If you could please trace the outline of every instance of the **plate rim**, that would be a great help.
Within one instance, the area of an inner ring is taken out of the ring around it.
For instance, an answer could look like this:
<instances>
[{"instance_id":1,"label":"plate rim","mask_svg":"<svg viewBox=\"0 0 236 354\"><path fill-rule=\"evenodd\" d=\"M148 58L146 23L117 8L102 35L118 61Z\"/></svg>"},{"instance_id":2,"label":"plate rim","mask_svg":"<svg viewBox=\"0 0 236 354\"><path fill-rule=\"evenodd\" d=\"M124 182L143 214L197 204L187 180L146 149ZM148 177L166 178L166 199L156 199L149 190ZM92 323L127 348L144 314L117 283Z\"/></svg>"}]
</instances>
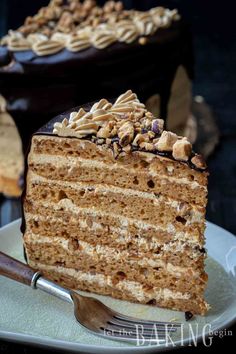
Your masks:
<instances>
[{"instance_id":1,"label":"plate rim","mask_svg":"<svg viewBox=\"0 0 236 354\"><path fill-rule=\"evenodd\" d=\"M6 331L0 329L0 339L9 340L13 342L31 344L42 347L47 348L60 348L64 350L69 351L77 352L82 350L84 354L85 353L95 353L94 349L98 353L106 353L110 352L115 353L130 353L135 351L140 352L150 353L160 351L165 351L177 349L180 347L180 343L183 347L190 342L188 337L183 340L184 341L178 340L175 342L175 346L168 346L160 345L129 346L115 347L110 345L104 346L105 345L97 346L93 344L89 344L67 340L55 339L49 337L43 336L39 336L28 334L16 332ZM223 230L223 236L226 232L228 238L229 236L232 242L236 243L236 236L232 233L218 225L215 224L209 221L205 223L211 227L218 229L221 233ZM236 312L229 321L224 322L221 326L218 327L214 330L219 330L224 329L229 327L236 322ZM10 228L16 225L21 223L21 217L1 227L0 230L1 233ZM199 335L194 339L199 343L202 337ZM208 331L205 335L206 339L210 334ZM213 259L218 263L218 260Z\"/></svg>"}]
</instances>

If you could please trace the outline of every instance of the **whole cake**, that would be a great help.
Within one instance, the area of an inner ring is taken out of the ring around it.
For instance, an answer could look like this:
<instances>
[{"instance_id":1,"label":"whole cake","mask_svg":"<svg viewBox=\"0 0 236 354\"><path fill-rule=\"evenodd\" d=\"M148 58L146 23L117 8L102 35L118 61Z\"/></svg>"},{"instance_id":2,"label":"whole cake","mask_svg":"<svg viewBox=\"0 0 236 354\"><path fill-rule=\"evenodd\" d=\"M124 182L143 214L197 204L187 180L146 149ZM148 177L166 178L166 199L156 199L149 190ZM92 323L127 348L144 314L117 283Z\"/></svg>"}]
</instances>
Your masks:
<instances>
[{"instance_id":1,"label":"whole cake","mask_svg":"<svg viewBox=\"0 0 236 354\"><path fill-rule=\"evenodd\" d=\"M19 179L20 175L23 171L23 156L22 149L21 140L16 127L12 118L6 110L6 102L4 98L0 95L0 194L2 193L5 195L12 197L19 197L21 194L21 190L19 184Z\"/></svg>"},{"instance_id":2,"label":"whole cake","mask_svg":"<svg viewBox=\"0 0 236 354\"><path fill-rule=\"evenodd\" d=\"M204 290L208 279L204 269L204 261L206 254L204 247L205 211L207 199L207 175L206 166L201 156L194 153L190 142L185 138L163 129L164 121L154 117L138 99L130 89L112 102L102 99L97 103L89 104L56 117L33 136L28 157L28 168L26 176L26 189L23 201L24 215L22 228L27 259L31 267L41 270L48 277L68 287L108 295L122 299L205 315L208 306L204 299Z\"/></svg>"},{"instance_id":3,"label":"whole cake","mask_svg":"<svg viewBox=\"0 0 236 354\"><path fill-rule=\"evenodd\" d=\"M134 90L153 113L164 118L169 129L183 134L190 111L191 99L191 83L193 66L191 34L188 26L180 17L176 9L172 10L158 6L146 12L131 10L124 10L121 2L109 1L102 7L97 6L95 1L89 0L82 2L75 0L70 1L52 0L47 7L42 8L35 16L27 18L22 26L15 31L11 31L2 39L0 49L0 93L7 98L8 110L15 120L26 146L31 133L44 124L55 115L70 108L104 97L116 97L130 87Z\"/></svg>"}]
</instances>

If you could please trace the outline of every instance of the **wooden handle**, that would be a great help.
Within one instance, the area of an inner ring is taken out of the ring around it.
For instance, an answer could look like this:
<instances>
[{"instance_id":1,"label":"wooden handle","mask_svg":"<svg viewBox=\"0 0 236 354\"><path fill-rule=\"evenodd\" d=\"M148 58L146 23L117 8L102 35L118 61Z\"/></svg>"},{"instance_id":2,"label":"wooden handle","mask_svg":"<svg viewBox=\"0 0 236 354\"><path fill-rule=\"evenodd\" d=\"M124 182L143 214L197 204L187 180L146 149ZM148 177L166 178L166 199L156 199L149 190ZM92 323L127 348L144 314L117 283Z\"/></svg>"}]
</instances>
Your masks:
<instances>
[{"instance_id":1,"label":"wooden handle","mask_svg":"<svg viewBox=\"0 0 236 354\"><path fill-rule=\"evenodd\" d=\"M36 271L31 268L27 265L1 252L0 253L0 275L7 277L19 282L27 285L31 285L31 282L33 277L36 272Z\"/></svg>"}]
</instances>

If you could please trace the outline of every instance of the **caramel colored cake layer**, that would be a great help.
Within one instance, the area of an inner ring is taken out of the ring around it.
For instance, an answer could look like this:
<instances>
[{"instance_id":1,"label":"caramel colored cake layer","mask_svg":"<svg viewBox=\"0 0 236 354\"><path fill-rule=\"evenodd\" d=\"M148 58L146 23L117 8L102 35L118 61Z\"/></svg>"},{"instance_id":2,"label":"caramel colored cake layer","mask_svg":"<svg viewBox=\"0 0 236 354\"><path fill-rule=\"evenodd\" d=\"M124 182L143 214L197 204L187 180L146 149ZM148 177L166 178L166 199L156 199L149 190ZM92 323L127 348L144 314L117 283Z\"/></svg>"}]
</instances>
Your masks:
<instances>
[{"instance_id":1,"label":"caramel colored cake layer","mask_svg":"<svg viewBox=\"0 0 236 354\"><path fill-rule=\"evenodd\" d=\"M117 99L124 102L122 107L113 105L101 101L87 113L80 110L78 114L81 125L68 122L62 116L62 122L57 118L47 126L47 131L42 131L33 136L28 161L27 185L24 201L24 216L25 220L24 241L28 262L32 267L42 270L46 276L68 287L109 295L121 299L175 309L204 315L208 307L204 300L204 294L207 278L204 268L205 251L204 246L205 210L207 195L207 174L204 163L200 157L193 153L187 140L169 132L162 131L162 121L150 115L132 92L128 92ZM118 129L111 137L105 130L108 125L114 130L118 124ZM139 118L132 119L129 114L137 111L136 103L138 106ZM161 128L156 130L154 122ZM153 128L147 127L150 121Z\"/></svg>"}]
</instances>

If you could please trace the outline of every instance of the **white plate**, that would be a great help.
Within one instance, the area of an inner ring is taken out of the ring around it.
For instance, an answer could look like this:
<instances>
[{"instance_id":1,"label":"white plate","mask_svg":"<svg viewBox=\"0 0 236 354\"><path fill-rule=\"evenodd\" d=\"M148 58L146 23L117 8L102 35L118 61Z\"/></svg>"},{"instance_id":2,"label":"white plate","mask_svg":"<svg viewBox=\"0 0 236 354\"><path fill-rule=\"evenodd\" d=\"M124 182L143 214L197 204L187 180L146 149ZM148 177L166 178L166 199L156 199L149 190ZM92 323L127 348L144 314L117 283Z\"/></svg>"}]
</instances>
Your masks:
<instances>
[{"instance_id":1,"label":"white plate","mask_svg":"<svg viewBox=\"0 0 236 354\"><path fill-rule=\"evenodd\" d=\"M113 341L90 334L75 321L71 305L53 297L0 276L0 338L19 342L32 343L42 346L58 348L83 353L149 353L182 345L186 345L193 339L201 340L203 334L208 335L210 331L227 328L236 318L236 278L235 274L236 264L236 239L232 234L213 224L208 222L206 231L207 247L209 256L206 262L206 267L210 278L206 292L206 299L213 306L205 317L197 316L187 323L184 319L184 314L180 312L156 308L151 306L134 304L125 301L115 300L109 297L101 296L96 296L109 306L121 312L142 318L157 320L175 320L184 324L182 330L172 337L173 343L169 341L168 348L164 347L157 343L151 344L147 342L142 345L141 339L136 345ZM0 250L23 261L22 243L20 229L20 219L0 229Z\"/></svg>"}]
</instances>

